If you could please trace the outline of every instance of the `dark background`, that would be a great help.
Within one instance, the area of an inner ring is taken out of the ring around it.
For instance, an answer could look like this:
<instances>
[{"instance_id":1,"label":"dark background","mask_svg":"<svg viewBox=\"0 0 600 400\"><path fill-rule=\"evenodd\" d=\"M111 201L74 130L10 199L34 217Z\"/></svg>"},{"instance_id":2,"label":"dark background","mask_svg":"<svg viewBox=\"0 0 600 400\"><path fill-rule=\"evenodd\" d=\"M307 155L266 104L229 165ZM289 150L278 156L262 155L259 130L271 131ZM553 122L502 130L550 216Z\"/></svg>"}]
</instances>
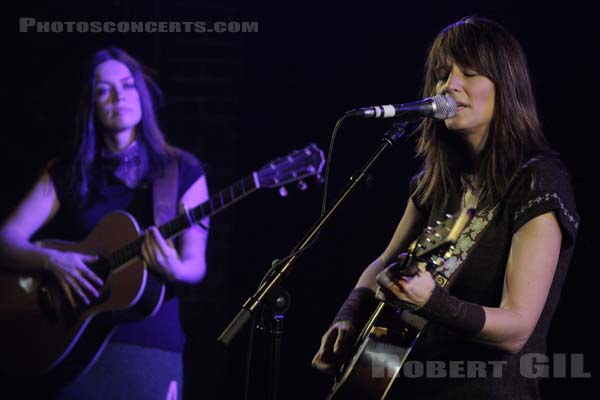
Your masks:
<instances>
[{"instance_id":1,"label":"dark background","mask_svg":"<svg viewBox=\"0 0 600 400\"><path fill-rule=\"evenodd\" d=\"M368 105L405 102L418 99L426 48L441 28L468 14L497 19L515 34L527 53L545 133L571 171L582 221L577 247L549 339L549 353L585 353L585 370L595 376L593 359L595 307L595 236L593 141L596 134L594 94L600 85L598 56L597 7L571 2L539 6L520 2L432 1L407 5L379 2L348 4L293 2L256 5L240 1L106 1L93 4L64 0L49 5L17 4L15 16L4 17L5 38L3 92L5 104L0 149L5 184L0 209L3 218L26 192L44 164L61 150L73 135L73 116L77 103L84 61L97 49L110 45L122 47L154 70L166 100L158 116L170 142L190 150L205 163L210 189L216 192L271 160L313 142L326 151L335 121L346 109ZM280 382L281 399L323 398L331 383L329 378L312 370L309 364L328 324L364 267L385 248L405 206L409 179L418 167L411 140L405 140L383 156L372 171L373 181L358 188L329 223L316 244L300 258L285 285L293 300L285 321ZM273 259L286 255L319 216L321 187L313 184L304 193L289 187L290 196L281 199L276 191L261 191L213 218L209 246L209 273L205 281L192 290L183 304L188 332L197 340L212 343L253 291ZM166 33L144 34L18 33L18 17L33 17L39 20L112 21L259 21L258 33ZM376 148L389 123L385 121L349 121L341 127L332 166L331 194L338 192L352 174ZM248 330L244 330L227 351L198 353L198 378L219 363L214 357L226 359L224 398L241 399ZM593 379L556 379L543 382L545 398L559 398L591 388ZM258 355L265 355L266 347L258 340L251 388L252 398L264 398L259 387L266 371Z\"/></svg>"}]
</instances>

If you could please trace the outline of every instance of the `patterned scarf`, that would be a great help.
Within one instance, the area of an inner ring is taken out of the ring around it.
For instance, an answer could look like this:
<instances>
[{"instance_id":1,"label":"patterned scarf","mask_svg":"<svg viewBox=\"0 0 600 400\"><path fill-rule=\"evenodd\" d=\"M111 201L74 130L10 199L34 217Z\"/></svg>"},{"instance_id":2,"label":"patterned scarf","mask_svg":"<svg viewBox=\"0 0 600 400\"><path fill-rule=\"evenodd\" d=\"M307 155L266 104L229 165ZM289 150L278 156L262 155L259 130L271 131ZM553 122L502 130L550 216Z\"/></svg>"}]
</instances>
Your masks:
<instances>
[{"instance_id":1,"label":"patterned scarf","mask_svg":"<svg viewBox=\"0 0 600 400\"><path fill-rule=\"evenodd\" d=\"M102 151L101 156L103 168L118 181L130 188L135 188L144 177L148 169L146 152L138 144L136 140L124 149L115 153L111 153L104 149Z\"/></svg>"}]
</instances>

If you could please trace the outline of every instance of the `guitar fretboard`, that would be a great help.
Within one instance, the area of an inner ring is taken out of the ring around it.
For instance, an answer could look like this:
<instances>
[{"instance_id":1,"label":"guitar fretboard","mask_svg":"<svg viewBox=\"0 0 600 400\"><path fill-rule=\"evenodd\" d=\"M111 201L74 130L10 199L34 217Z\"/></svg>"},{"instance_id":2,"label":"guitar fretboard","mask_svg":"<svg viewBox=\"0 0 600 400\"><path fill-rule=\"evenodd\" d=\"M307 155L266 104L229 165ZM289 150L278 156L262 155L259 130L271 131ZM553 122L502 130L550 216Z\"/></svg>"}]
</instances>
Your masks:
<instances>
[{"instance_id":1,"label":"guitar fretboard","mask_svg":"<svg viewBox=\"0 0 600 400\"><path fill-rule=\"evenodd\" d=\"M224 189L211 196L207 201L188 211L188 213L181 213L173 219L158 228L162 236L166 239L172 238L178 235L193 224L199 223L202 219L214 215L255 191L259 188L255 173L253 173ZM143 236L114 251L108 258L108 262L111 270L128 262L134 258L140 255Z\"/></svg>"}]
</instances>

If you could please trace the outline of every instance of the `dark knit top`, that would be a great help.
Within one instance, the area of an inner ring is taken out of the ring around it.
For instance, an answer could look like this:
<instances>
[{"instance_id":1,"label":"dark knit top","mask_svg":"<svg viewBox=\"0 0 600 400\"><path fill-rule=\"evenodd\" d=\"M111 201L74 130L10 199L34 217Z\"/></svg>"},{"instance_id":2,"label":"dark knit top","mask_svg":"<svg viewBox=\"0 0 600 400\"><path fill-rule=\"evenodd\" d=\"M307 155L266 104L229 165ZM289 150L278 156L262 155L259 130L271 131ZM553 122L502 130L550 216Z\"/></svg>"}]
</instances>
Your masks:
<instances>
[{"instance_id":1,"label":"dark knit top","mask_svg":"<svg viewBox=\"0 0 600 400\"><path fill-rule=\"evenodd\" d=\"M557 267L546 303L533 333L519 354L510 354L501 350L473 342L439 325L429 323L410 356L410 360L423 367L423 372L415 370L400 374L389 398L406 398L411 394L420 399L539 399L539 365L545 361L547 333L558 302L573 251L580 219L577 212L569 175L563 164L556 158L545 157L530 160L520 171L481 238L465 261L449 293L462 300L490 307L500 307L507 262L513 235L527 222L543 213L554 212L562 232L562 243ZM422 204L414 194L417 177L411 182L411 193L413 201L420 212L430 225L449 212L454 213L460 209L461 194L455 193L449 200L449 208L443 209L437 204ZM431 378L426 377L428 371Z\"/></svg>"},{"instance_id":2,"label":"dark knit top","mask_svg":"<svg viewBox=\"0 0 600 400\"><path fill-rule=\"evenodd\" d=\"M153 224L152 182L139 185L132 189L117 181L111 174L103 172L99 179L95 179L91 185L89 198L83 205L78 203L68 191L68 164L58 161L49 170L60 204L59 211L50 224L38 233L35 237L46 238L56 238L65 240L78 241L84 238L106 214L118 210L124 210L130 213L136 220L142 230ZM184 338L178 318L178 300L174 295L177 288L173 285L167 285L167 300L157 314L146 320L119 325L111 341L131 343L174 351L182 351ZM178 159L178 199L180 199L193 183L204 174L201 163L190 153L177 149Z\"/></svg>"}]
</instances>

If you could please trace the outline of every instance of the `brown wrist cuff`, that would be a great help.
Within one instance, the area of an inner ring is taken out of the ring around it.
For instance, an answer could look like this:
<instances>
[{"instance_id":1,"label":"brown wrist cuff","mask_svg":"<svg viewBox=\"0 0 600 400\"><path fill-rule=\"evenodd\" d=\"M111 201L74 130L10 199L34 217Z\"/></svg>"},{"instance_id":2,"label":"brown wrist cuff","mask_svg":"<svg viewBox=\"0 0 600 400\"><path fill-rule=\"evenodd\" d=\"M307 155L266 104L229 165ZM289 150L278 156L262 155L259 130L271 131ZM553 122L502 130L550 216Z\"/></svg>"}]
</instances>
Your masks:
<instances>
[{"instance_id":1,"label":"brown wrist cuff","mask_svg":"<svg viewBox=\"0 0 600 400\"><path fill-rule=\"evenodd\" d=\"M427 303L417 310L414 313L432 322L440 324L450 329L457 331L466 336L472 337L478 334L483 328L486 319L485 312L482 306L464 301L450 295L447 289L441 287L436 285Z\"/></svg>"}]
</instances>

